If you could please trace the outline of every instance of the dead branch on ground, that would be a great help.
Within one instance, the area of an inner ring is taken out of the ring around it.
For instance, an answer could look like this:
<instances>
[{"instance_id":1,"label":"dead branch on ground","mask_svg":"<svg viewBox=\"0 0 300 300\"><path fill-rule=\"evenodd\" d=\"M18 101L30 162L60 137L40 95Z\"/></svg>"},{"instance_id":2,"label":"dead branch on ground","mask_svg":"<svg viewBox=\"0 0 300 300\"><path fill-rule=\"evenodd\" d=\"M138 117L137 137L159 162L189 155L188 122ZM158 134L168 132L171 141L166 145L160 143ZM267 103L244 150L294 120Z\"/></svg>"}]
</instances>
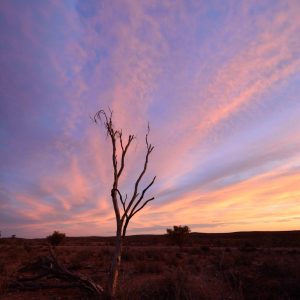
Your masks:
<instances>
[{"instance_id":1,"label":"dead branch on ground","mask_svg":"<svg viewBox=\"0 0 300 300\"><path fill-rule=\"evenodd\" d=\"M57 256L51 246L50 248L49 255L45 257L42 257L31 263L21 268L18 272L30 272L35 274L30 277L19 277L8 285L8 290L35 290L39 289L60 288L78 288L83 289L95 295L101 295L104 291L102 287L89 278L81 274L76 274L70 271L58 260ZM68 282L70 284L61 284L53 283L45 281L41 282L36 281L43 279L58 279L62 281Z\"/></svg>"}]
</instances>

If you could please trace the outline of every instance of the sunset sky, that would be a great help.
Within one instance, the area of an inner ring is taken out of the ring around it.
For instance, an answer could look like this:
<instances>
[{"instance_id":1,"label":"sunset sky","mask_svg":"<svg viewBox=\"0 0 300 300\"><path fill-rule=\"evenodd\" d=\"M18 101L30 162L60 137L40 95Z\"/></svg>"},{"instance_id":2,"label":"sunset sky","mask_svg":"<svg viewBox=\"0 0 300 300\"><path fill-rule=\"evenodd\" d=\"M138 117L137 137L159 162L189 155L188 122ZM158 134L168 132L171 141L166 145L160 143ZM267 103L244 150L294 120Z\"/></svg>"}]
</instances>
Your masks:
<instances>
[{"instance_id":1,"label":"sunset sky","mask_svg":"<svg viewBox=\"0 0 300 300\"><path fill-rule=\"evenodd\" d=\"M113 235L115 231L114 214L110 198L112 178L111 145L105 134L105 127L94 124L90 118L101 108L113 110L116 127L122 128L124 134L134 133L137 137L130 149L122 184L122 191L131 195L137 174L141 171L145 150L144 138L149 120L151 128L149 139L155 148L151 156L144 185L156 174L157 180L148 194L157 198L133 218L127 234L164 233L168 226L183 224L198 232L222 232L264 230L293 230L300 228L300 1L206 1L202 0L168 1L32 0L1 0L0 5L0 226L2 236L43 237L58 229L70 236L93 235Z\"/></svg>"}]
</instances>

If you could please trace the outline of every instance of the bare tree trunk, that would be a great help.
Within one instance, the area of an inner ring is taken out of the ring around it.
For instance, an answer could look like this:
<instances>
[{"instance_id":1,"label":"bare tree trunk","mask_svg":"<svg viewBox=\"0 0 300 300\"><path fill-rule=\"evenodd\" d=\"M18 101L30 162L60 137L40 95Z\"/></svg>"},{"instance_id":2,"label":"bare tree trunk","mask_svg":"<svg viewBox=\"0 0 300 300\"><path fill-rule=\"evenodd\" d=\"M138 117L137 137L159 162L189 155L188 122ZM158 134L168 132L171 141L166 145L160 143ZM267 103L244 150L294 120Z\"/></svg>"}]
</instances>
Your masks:
<instances>
[{"instance_id":1,"label":"bare tree trunk","mask_svg":"<svg viewBox=\"0 0 300 300\"><path fill-rule=\"evenodd\" d=\"M111 299L115 299L118 284L119 276L121 261L122 249L123 239L121 234L122 232L122 228L121 224L118 224L115 245L115 251L112 263L110 277L111 275L110 285L111 283L110 290L110 295Z\"/></svg>"},{"instance_id":2,"label":"bare tree trunk","mask_svg":"<svg viewBox=\"0 0 300 300\"><path fill-rule=\"evenodd\" d=\"M135 136L133 135L129 135L126 143L123 142L123 137L122 130L115 130L111 110L108 116L104 110L100 110L95 114L94 119L95 123L97 123L97 119L103 122L107 132L107 136L110 136L112 147L113 179L111 194L112 201L114 209L117 227L114 258L113 258L111 268L109 288L109 294L111 299L115 299L117 290L120 268L121 263L122 247L123 241L126 235L126 231L131 218L146 206L149 202L154 200L154 196L144 201L144 197L147 191L153 184L156 178L156 177L142 190L139 191L139 185L147 169L149 157L154 148L155 147L148 143L148 137L150 130L149 124L147 133L145 137L146 147L146 154L143 168L136 181L135 182L132 197L127 202L127 193L124 198L119 189L119 180L125 167L125 157L129 147ZM117 156L118 146L121 151L121 158L118 160ZM120 212L119 204L121 204L123 212ZM121 166L117 166L119 162Z\"/></svg>"}]
</instances>

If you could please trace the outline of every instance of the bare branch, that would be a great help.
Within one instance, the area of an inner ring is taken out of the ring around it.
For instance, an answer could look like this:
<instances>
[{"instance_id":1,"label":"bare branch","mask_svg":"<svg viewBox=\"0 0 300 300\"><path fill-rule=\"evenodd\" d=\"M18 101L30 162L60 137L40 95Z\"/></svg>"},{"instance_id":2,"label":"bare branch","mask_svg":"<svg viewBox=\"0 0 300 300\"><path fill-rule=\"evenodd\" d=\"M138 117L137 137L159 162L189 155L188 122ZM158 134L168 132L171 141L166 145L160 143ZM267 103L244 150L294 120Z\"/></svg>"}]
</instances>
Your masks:
<instances>
[{"instance_id":1,"label":"bare branch","mask_svg":"<svg viewBox=\"0 0 300 300\"><path fill-rule=\"evenodd\" d=\"M143 167L134 184L133 194L128 204L127 201L127 193L125 199L124 199L119 189L119 180L125 167L125 161L127 152L135 136L129 134L127 142L124 142L122 130L118 130L114 128L113 117L113 112L109 107L109 115L103 110L99 110L95 115L93 119L95 123L101 122L105 126L107 138L109 135L112 145L113 180L111 192L111 196L115 213L117 229L116 232L116 240L114 258L113 257L111 268L109 293L112 299L115 296L121 261L122 245L122 241L126 234L126 232L129 222L132 217L146 206L149 202L154 200L154 196L145 201L143 201L145 195L148 190L153 184L156 178L155 176L150 183L139 193L139 185L147 169L149 157L154 148L148 141L148 137L150 133L150 127L148 122L147 134L145 135L146 151ZM121 216L119 208L119 200L123 208L124 213ZM118 161L117 154L120 149L121 155L119 161ZM118 167L118 163L121 165Z\"/></svg>"},{"instance_id":2,"label":"bare branch","mask_svg":"<svg viewBox=\"0 0 300 300\"><path fill-rule=\"evenodd\" d=\"M148 140L148 136L150 132L150 126L149 121L147 127L147 132L145 137L146 141L147 148L149 148Z\"/></svg>"},{"instance_id":3,"label":"bare branch","mask_svg":"<svg viewBox=\"0 0 300 300\"><path fill-rule=\"evenodd\" d=\"M156 175L144 190L143 190L141 195L138 200L134 205L129 215L130 216L132 216L134 213L136 209L143 199L146 192L153 184L156 178Z\"/></svg>"},{"instance_id":4,"label":"bare branch","mask_svg":"<svg viewBox=\"0 0 300 300\"><path fill-rule=\"evenodd\" d=\"M129 206L127 208L124 215L125 215L126 218L125 223L123 227L122 236L125 237L127 228L130 220L133 216L147 205L150 201L154 200L154 197L151 198L144 202L140 208L137 208L138 206L141 202L146 192L153 184L156 178L156 175L143 191L138 201L136 202L128 216L128 210L129 212L130 207ZM137 197L139 194L140 193L137 193ZM128 208L129 207L129 209Z\"/></svg>"},{"instance_id":5,"label":"bare branch","mask_svg":"<svg viewBox=\"0 0 300 300\"><path fill-rule=\"evenodd\" d=\"M108 117L105 111L104 110L100 110L95 114L93 119L96 124L98 123L98 121L102 122L106 127L109 123L109 119L111 120L112 116L112 112L110 112L110 116L108 119ZM102 119L102 115L105 119L105 120Z\"/></svg>"},{"instance_id":6,"label":"bare branch","mask_svg":"<svg viewBox=\"0 0 300 300\"><path fill-rule=\"evenodd\" d=\"M122 205L124 211L124 215L127 216L126 211L126 207L127 195L126 193L124 201L121 193L119 190L120 189L114 189L117 193L119 196L120 201Z\"/></svg>"},{"instance_id":7,"label":"bare branch","mask_svg":"<svg viewBox=\"0 0 300 300\"><path fill-rule=\"evenodd\" d=\"M122 131L121 134L119 136L120 143L122 151L121 161L121 165L119 170L117 174L118 179L121 175L124 168L125 162L125 157L128 149L133 139L135 138L134 135L129 135L127 143L124 149L122 138Z\"/></svg>"},{"instance_id":8,"label":"bare branch","mask_svg":"<svg viewBox=\"0 0 300 300\"><path fill-rule=\"evenodd\" d=\"M126 232L129 222L132 217L146 206L149 202L154 200L155 198L153 197L144 202L142 206L133 212L128 216L129 215L126 215L126 219L123 227L122 234L123 239L126 235Z\"/></svg>"},{"instance_id":9,"label":"bare branch","mask_svg":"<svg viewBox=\"0 0 300 300\"><path fill-rule=\"evenodd\" d=\"M111 191L111 195L117 222L120 220L120 213L118 205L118 203L116 195L116 190L118 187L118 169L117 152L116 139L117 137L120 133L120 131L114 129L112 120L113 112L109 109L110 113L109 117L104 110L100 110L96 113L94 117L94 121L96 122L100 120L104 125L106 129L107 136L110 136L113 150L112 151L112 157L113 167L114 177L113 186Z\"/></svg>"},{"instance_id":10,"label":"bare branch","mask_svg":"<svg viewBox=\"0 0 300 300\"><path fill-rule=\"evenodd\" d=\"M124 203L122 195L119 190L120 189L114 189L117 193L119 196L119 198L122 204Z\"/></svg>"},{"instance_id":11,"label":"bare branch","mask_svg":"<svg viewBox=\"0 0 300 300\"><path fill-rule=\"evenodd\" d=\"M134 203L137 197L138 193L138 189L140 182L144 175L147 169L149 157L154 148L155 147L148 143L148 136L150 132L150 128L148 123L148 131L145 138L147 150L145 160L143 169L135 183L134 190L131 200L126 210L127 214L131 207ZM153 183L150 185L151 186Z\"/></svg>"},{"instance_id":12,"label":"bare branch","mask_svg":"<svg viewBox=\"0 0 300 300\"><path fill-rule=\"evenodd\" d=\"M123 153L124 151L123 143L122 136L122 130L121 130L117 133L120 133L118 135L120 143L120 145Z\"/></svg>"},{"instance_id":13,"label":"bare branch","mask_svg":"<svg viewBox=\"0 0 300 300\"><path fill-rule=\"evenodd\" d=\"M23 273L23 272L27 272L35 276L22 278L21 276L7 287L11 289L32 290L44 288L59 288L78 287L86 290L93 293L94 295L99 297L103 295L104 289L100 285L96 283L91 279L81 274L71 272L67 268L63 263L59 261L53 249L49 246L49 256L39 258L35 261L31 263L19 270ZM70 285L61 284L56 284L60 281L69 282ZM54 283L46 279L53 278L55 279L55 283ZM43 278L43 280L37 283L36 280L40 279Z\"/></svg>"},{"instance_id":14,"label":"bare branch","mask_svg":"<svg viewBox=\"0 0 300 300\"><path fill-rule=\"evenodd\" d=\"M155 182L156 176L154 176L154 177L147 187L143 190L141 195L139 199L139 201L143 199L144 196L147 191L153 184Z\"/></svg>"},{"instance_id":15,"label":"bare branch","mask_svg":"<svg viewBox=\"0 0 300 300\"><path fill-rule=\"evenodd\" d=\"M154 200L156 198L153 197L145 201L143 205L138 209L133 212L130 216L129 219L131 219L134 215L145 207L149 202Z\"/></svg>"}]
</instances>

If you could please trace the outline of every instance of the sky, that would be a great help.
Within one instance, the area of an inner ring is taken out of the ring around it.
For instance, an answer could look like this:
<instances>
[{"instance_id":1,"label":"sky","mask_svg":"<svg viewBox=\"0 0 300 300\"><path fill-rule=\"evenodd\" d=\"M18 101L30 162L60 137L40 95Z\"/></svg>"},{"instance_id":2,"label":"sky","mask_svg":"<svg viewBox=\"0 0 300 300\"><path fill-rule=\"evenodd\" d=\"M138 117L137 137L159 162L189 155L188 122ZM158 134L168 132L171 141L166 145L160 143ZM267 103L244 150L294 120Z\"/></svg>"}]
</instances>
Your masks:
<instances>
[{"instance_id":1,"label":"sky","mask_svg":"<svg viewBox=\"0 0 300 300\"><path fill-rule=\"evenodd\" d=\"M192 231L205 232L221 232L271 230L295 230L300 229L300 4L298 0L231 1L177 0L122 1L80 0L0 0L0 228L3 236L44 237L56 230L64 232L69 236L115 235L115 220L110 195L113 176L111 157L112 148L103 126L94 124L91 119L98 110L112 108L115 127L122 129L124 135L135 134L136 138L130 148L121 182L121 193L132 194L135 180L142 168L146 150L145 137L148 121L151 129L149 139L155 147L151 154L146 176L142 183L144 187L156 175L156 181L147 194L156 198L133 218L128 229L128 234L161 234L174 225L189 225Z\"/></svg>"}]
</instances>

